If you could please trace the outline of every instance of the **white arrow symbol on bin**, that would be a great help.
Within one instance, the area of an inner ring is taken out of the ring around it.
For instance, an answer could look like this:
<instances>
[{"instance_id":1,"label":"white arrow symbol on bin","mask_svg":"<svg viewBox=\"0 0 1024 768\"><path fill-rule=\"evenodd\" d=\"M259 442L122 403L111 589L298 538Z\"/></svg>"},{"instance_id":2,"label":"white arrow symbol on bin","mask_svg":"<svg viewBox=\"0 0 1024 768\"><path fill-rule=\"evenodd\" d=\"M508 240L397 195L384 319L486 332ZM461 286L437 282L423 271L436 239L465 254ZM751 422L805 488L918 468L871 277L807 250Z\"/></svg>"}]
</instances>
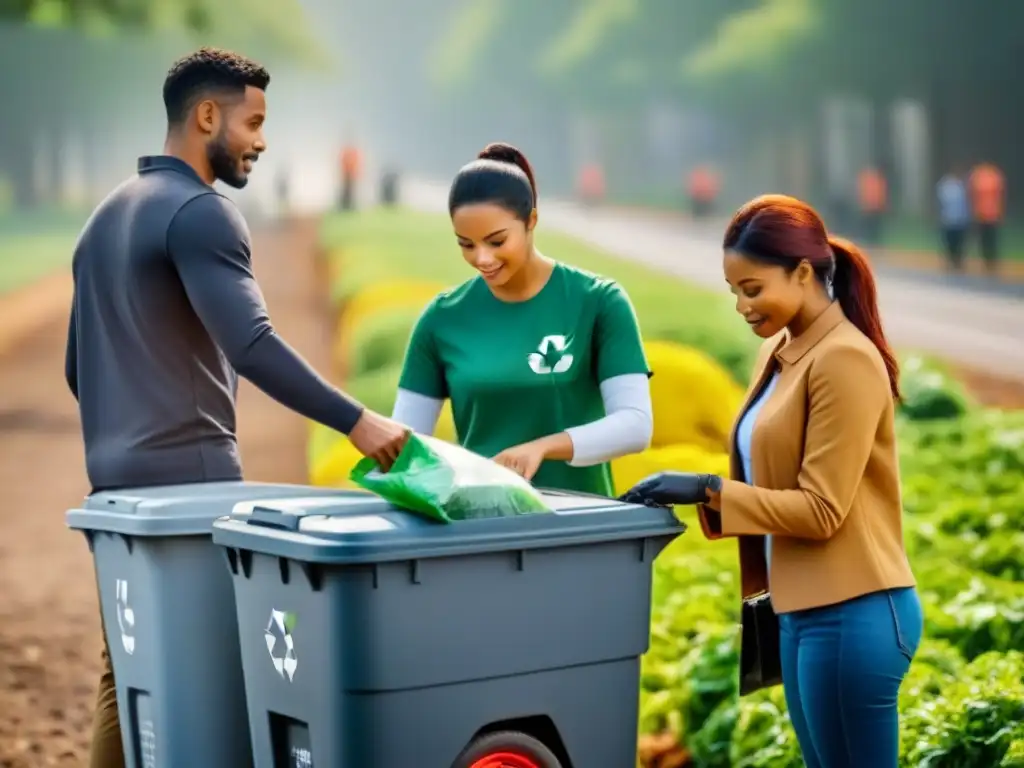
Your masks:
<instances>
[{"instance_id":1,"label":"white arrow symbol on bin","mask_svg":"<svg viewBox=\"0 0 1024 768\"><path fill-rule=\"evenodd\" d=\"M273 609L268 625L264 633L269 654L276 670L281 677L291 682L297 669L297 660L292 632L295 628L296 614Z\"/></svg>"},{"instance_id":2,"label":"white arrow symbol on bin","mask_svg":"<svg viewBox=\"0 0 1024 768\"><path fill-rule=\"evenodd\" d=\"M134 629L135 619L134 612L128 601L128 582L123 579L116 579L116 609L119 628L123 647L126 653L130 655L134 654L135 644Z\"/></svg>"}]
</instances>

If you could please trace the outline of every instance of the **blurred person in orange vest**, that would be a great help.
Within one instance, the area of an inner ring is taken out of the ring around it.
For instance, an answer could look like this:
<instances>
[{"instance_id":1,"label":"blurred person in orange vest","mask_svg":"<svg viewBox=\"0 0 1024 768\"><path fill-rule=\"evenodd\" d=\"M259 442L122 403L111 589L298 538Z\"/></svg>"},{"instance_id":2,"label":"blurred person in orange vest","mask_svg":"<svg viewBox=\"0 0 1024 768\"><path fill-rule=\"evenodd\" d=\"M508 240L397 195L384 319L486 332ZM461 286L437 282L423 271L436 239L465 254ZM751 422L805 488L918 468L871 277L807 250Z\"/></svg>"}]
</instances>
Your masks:
<instances>
[{"instance_id":1,"label":"blurred person in orange vest","mask_svg":"<svg viewBox=\"0 0 1024 768\"><path fill-rule=\"evenodd\" d=\"M693 169L689 177L688 187L692 211L695 218L706 218L711 213L719 191L719 179L717 173L707 165L700 165Z\"/></svg>"},{"instance_id":2,"label":"blurred person in orange vest","mask_svg":"<svg viewBox=\"0 0 1024 768\"><path fill-rule=\"evenodd\" d=\"M596 205L603 201L606 193L605 179L602 167L596 162L587 163L581 168L578 185L578 191L582 202L586 205Z\"/></svg>"},{"instance_id":3,"label":"blurred person in orange vest","mask_svg":"<svg viewBox=\"0 0 1024 768\"><path fill-rule=\"evenodd\" d=\"M887 185L884 175L875 167L871 166L863 169L858 176L857 184L858 190L858 199L862 221L862 235L865 241L872 244L880 243L882 228L882 220L887 207Z\"/></svg>"},{"instance_id":4,"label":"blurred person in orange vest","mask_svg":"<svg viewBox=\"0 0 1024 768\"><path fill-rule=\"evenodd\" d=\"M999 249L998 234L1004 215L1005 193L1005 182L1003 174L994 164L983 162L976 166L970 174L969 183L974 222L978 232L981 255L989 272L994 273L998 270Z\"/></svg>"},{"instance_id":5,"label":"blurred person in orange vest","mask_svg":"<svg viewBox=\"0 0 1024 768\"><path fill-rule=\"evenodd\" d=\"M341 209L350 210L355 207L356 186L361 176L363 161L362 154L358 147L350 143L343 147L340 157L341 181Z\"/></svg>"}]
</instances>

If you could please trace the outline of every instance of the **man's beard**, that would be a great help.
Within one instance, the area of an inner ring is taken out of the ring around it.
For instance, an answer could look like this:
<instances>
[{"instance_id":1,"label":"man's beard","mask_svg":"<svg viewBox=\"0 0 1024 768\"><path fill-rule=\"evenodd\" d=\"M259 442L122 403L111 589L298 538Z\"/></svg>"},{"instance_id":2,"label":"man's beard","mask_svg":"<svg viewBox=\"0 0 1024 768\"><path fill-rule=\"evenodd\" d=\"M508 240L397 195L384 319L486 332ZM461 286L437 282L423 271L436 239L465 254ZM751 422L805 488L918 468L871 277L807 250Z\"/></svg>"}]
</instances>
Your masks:
<instances>
[{"instance_id":1,"label":"man's beard","mask_svg":"<svg viewBox=\"0 0 1024 768\"><path fill-rule=\"evenodd\" d=\"M240 158L233 157L228 149L225 132L223 130L217 137L207 145L207 157L215 178L236 189L243 189L248 184L248 175L242 170Z\"/></svg>"}]
</instances>

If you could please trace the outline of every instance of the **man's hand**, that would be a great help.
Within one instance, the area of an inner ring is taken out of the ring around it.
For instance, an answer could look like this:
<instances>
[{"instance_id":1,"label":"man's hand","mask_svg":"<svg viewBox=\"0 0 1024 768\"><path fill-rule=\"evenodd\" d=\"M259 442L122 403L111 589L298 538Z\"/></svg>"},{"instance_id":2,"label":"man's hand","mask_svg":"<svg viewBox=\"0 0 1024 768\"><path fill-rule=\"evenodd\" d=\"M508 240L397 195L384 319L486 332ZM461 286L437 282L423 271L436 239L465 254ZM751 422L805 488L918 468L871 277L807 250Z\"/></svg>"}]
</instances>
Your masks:
<instances>
[{"instance_id":1,"label":"man's hand","mask_svg":"<svg viewBox=\"0 0 1024 768\"><path fill-rule=\"evenodd\" d=\"M514 471L529 481L533 479L547 455L548 447L542 440L536 440L506 449L493 458L496 463Z\"/></svg>"},{"instance_id":2,"label":"man's hand","mask_svg":"<svg viewBox=\"0 0 1024 768\"><path fill-rule=\"evenodd\" d=\"M690 505L709 502L713 475L675 472L661 472L650 476L641 481L620 497L621 501L638 504L663 506L680 505Z\"/></svg>"},{"instance_id":3,"label":"man's hand","mask_svg":"<svg viewBox=\"0 0 1024 768\"><path fill-rule=\"evenodd\" d=\"M371 410L365 409L349 435L349 439L359 452L375 461L385 473L389 471L405 445L411 432L408 428Z\"/></svg>"}]
</instances>

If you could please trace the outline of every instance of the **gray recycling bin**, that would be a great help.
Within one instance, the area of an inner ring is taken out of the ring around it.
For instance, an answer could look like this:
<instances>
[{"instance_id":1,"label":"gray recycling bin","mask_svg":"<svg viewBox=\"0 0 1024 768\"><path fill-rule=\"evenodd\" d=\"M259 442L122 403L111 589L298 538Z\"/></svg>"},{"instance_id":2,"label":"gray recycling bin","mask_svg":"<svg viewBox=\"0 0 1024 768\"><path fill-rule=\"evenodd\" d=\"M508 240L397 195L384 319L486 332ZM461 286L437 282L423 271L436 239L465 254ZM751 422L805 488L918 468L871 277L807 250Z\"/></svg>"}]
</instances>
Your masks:
<instances>
[{"instance_id":1,"label":"gray recycling bin","mask_svg":"<svg viewBox=\"0 0 1024 768\"><path fill-rule=\"evenodd\" d=\"M246 768L252 761L232 583L222 550L211 543L212 521L230 512L239 501L338 494L333 490L295 485L236 482L223 482L136 489L96 494L87 498L81 508L67 511L68 526L84 532L93 554L102 614L116 681L118 706L127 768Z\"/></svg>"},{"instance_id":2,"label":"gray recycling bin","mask_svg":"<svg viewBox=\"0 0 1024 768\"><path fill-rule=\"evenodd\" d=\"M259 504L214 523L214 542L225 547L233 577L256 768L470 768L502 765L517 768L624 768L635 764L639 689L639 657L648 649L652 561L685 528L668 509L646 508L593 497L547 494L556 513L440 524L406 513L367 493L350 492L334 499Z\"/></svg>"}]
</instances>

